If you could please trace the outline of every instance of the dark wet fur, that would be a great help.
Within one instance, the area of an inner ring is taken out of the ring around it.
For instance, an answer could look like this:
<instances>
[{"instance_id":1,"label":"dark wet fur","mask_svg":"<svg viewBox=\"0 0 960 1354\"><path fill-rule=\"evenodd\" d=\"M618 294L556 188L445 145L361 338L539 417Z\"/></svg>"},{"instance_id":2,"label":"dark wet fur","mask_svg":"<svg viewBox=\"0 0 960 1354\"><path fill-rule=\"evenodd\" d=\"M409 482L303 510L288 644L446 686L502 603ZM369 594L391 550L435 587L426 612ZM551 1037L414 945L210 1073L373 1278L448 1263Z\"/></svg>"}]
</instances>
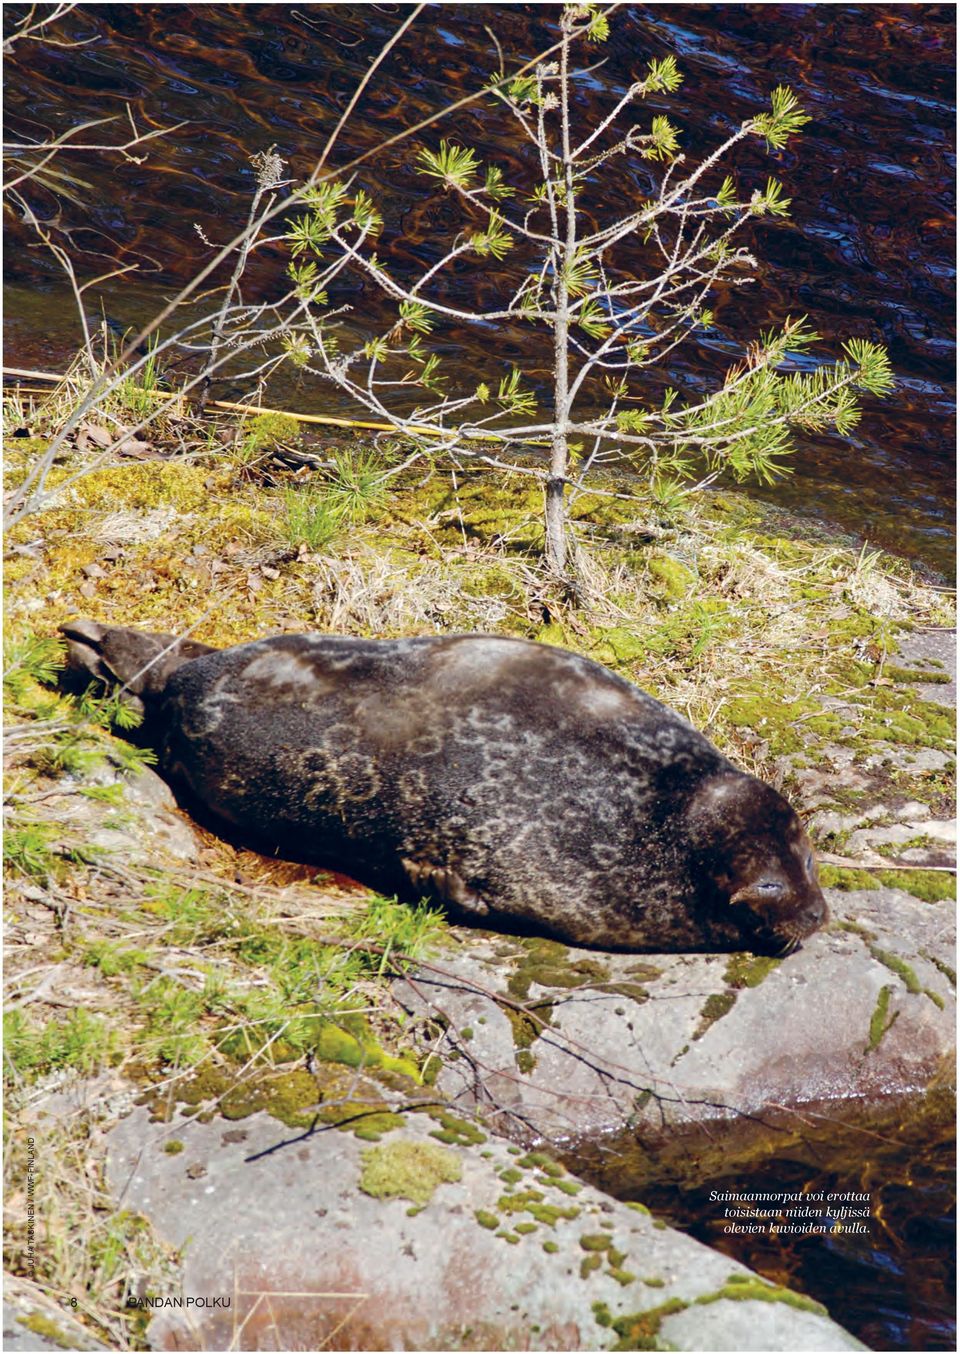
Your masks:
<instances>
[{"instance_id":1,"label":"dark wet fur","mask_svg":"<svg viewBox=\"0 0 960 1354\"><path fill-rule=\"evenodd\" d=\"M464 916L512 928L541 930L578 944L633 950L753 949L786 954L827 919L807 840L792 808L773 788L740 772L680 716L588 659L545 646L478 635L375 641L316 635L279 637L225 650L84 620L64 627L75 678L128 684L127 697L141 704L163 771L233 837L278 854L343 870L381 890L440 899Z\"/></svg>"}]
</instances>

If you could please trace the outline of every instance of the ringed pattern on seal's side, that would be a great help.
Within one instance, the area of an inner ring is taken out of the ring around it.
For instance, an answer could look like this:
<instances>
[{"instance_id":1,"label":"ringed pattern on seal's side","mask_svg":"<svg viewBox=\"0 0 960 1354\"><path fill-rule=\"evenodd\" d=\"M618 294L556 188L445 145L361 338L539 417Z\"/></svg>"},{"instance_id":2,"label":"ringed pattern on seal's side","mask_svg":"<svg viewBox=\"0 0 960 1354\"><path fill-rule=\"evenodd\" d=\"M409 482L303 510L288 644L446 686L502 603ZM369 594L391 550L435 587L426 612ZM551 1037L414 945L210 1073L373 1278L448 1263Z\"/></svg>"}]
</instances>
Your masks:
<instances>
[{"instance_id":1,"label":"ringed pattern on seal's side","mask_svg":"<svg viewBox=\"0 0 960 1354\"><path fill-rule=\"evenodd\" d=\"M577 944L632 950L757 949L785 954L828 918L809 842L791 805L771 786L738 770L682 717L598 664L564 650L515 639L466 634L381 641L312 634L271 638L222 650L166 636L79 620L64 626L72 672L108 684L125 683L127 697L140 703L163 772L217 818L280 855L340 870L384 891L438 898L460 913L491 924L518 922Z\"/></svg>"}]
</instances>

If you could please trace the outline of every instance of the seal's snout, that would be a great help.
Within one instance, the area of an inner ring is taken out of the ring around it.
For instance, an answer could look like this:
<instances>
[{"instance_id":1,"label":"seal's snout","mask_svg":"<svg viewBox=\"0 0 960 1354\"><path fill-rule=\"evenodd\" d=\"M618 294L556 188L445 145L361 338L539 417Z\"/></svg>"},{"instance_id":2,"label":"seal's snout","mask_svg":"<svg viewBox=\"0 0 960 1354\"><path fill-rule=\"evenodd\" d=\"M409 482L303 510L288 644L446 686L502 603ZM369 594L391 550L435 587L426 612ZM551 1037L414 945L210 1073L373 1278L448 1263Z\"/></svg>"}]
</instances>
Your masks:
<instances>
[{"instance_id":1,"label":"seal's snout","mask_svg":"<svg viewBox=\"0 0 960 1354\"><path fill-rule=\"evenodd\" d=\"M84 687L93 681L109 688L119 686L124 687L124 699L161 693L170 674L184 663L212 651L211 647L191 640L180 640L169 634L139 631L126 627L104 625L88 619L80 619L62 624L60 630L67 642L67 685L74 688Z\"/></svg>"},{"instance_id":2,"label":"seal's snout","mask_svg":"<svg viewBox=\"0 0 960 1354\"><path fill-rule=\"evenodd\" d=\"M93 680L107 685L120 679L111 669L104 655L104 639L110 629L93 620L81 619L62 624L59 628L67 643L66 686L79 688Z\"/></svg>"},{"instance_id":3,"label":"seal's snout","mask_svg":"<svg viewBox=\"0 0 960 1354\"><path fill-rule=\"evenodd\" d=\"M100 644L106 631L106 627L97 622L87 619L82 619L61 624L60 630L69 641L89 645L95 648Z\"/></svg>"},{"instance_id":4,"label":"seal's snout","mask_svg":"<svg viewBox=\"0 0 960 1354\"><path fill-rule=\"evenodd\" d=\"M806 934L810 934L826 925L830 919L829 905L815 880L811 885L809 898L798 919L799 923L806 927Z\"/></svg>"}]
</instances>

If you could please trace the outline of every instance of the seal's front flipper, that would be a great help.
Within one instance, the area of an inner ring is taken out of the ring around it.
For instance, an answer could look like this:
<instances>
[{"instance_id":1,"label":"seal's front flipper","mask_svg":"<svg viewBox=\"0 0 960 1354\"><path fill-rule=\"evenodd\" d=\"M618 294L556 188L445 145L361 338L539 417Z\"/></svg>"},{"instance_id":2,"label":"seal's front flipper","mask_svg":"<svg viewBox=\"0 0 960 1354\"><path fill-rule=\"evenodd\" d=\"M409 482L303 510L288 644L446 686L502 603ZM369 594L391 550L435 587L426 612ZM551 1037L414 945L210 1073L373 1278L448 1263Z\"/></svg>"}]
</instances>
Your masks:
<instances>
[{"instance_id":1,"label":"seal's front flipper","mask_svg":"<svg viewBox=\"0 0 960 1354\"><path fill-rule=\"evenodd\" d=\"M401 862L404 872L414 888L477 917L486 917L489 913L489 906L466 882L457 871L431 863L403 858Z\"/></svg>"},{"instance_id":2,"label":"seal's front flipper","mask_svg":"<svg viewBox=\"0 0 960 1354\"><path fill-rule=\"evenodd\" d=\"M93 680L110 689L120 684L133 705L143 705L137 698L155 696L162 691L171 673L188 661L215 650L210 646L190 640L178 640L174 635L140 631L126 627L105 625L91 620L82 619L63 624L60 629L67 641L66 685L73 689L83 689Z\"/></svg>"}]
</instances>

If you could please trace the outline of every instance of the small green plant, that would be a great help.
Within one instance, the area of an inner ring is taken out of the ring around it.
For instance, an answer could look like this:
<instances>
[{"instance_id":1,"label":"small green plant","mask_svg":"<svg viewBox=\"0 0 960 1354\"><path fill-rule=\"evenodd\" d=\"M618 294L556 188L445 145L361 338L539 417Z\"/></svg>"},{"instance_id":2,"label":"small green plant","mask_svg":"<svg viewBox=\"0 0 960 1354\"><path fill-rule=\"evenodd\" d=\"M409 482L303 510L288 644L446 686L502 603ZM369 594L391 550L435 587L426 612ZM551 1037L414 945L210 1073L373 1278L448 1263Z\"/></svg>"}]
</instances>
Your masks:
<instances>
[{"instance_id":1,"label":"small green plant","mask_svg":"<svg viewBox=\"0 0 960 1354\"><path fill-rule=\"evenodd\" d=\"M112 977L134 971L146 961L149 957L145 951L134 948L127 948L114 941L104 939L90 943L83 954L83 963L88 966L95 967L106 977Z\"/></svg>"},{"instance_id":2,"label":"small green plant","mask_svg":"<svg viewBox=\"0 0 960 1354\"><path fill-rule=\"evenodd\" d=\"M28 635L4 642L3 661L4 665L3 680L5 695L14 702L22 701L34 683L49 685L56 681L58 672L63 668L65 659L65 646L55 639Z\"/></svg>"},{"instance_id":3,"label":"small green plant","mask_svg":"<svg viewBox=\"0 0 960 1354\"><path fill-rule=\"evenodd\" d=\"M21 817L7 825L3 841L3 859L7 868L45 884L50 877L55 860L52 842L55 835L55 825L47 822L33 821Z\"/></svg>"},{"instance_id":4,"label":"small green plant","mask_svg":"<svg viewBox=\"0 0 960 1354\"><path fill-rule=\"evenodd\" d=\"M145 909L169 925L168 935L173 944L193 945L217 938L233 928L233 915L223 895L194 887L185 888L176 883L161 883L146 888Z\"/></svg>"},{"instance_id":5,"label":"small green plant","mask_svg":"<svg viewBox=\"0 0 960 1354\"><path fill-rule=\"evenodd\" d=\"M343 529L344 523L341 506L325 489L310 489L303 487L285 489L283 497L285 516L284 531L291 544L317 550L329 545Z\"/></svg>"},{"instance_id":6,"label":"small green plant","mask_svg":"<svg viewBox=\"0 0 960 1354\"><path fill-rule=\"evenodd\" d=\"M424 901L414 905L403 904L396 899L375 895L370 899L365 913L354 920L350 929L357 938L376 942L383 947L382 956L375 962L378 975L385 970L393 954L411 959L423 957L440 941L446 931L446 923L442 913Z\"/></svg>"},{"instance_id":7,"label":"small green plant","mask_svg":"<svg viewBox=\"0 0 960 1354\"><path fill-rule=\"evenodd\" d=\"M328 545L344 529L361 524L382 506L386 498L387 482L382 459L373 453L359 452L337 452L333 458L333 475L323 486L290 488L285 491L286 532L292 544L318 549Z\"/></svg>"},{"instance_id":8,"label":"small green plant","mask_svg":"<svg viewBox=\"0 0 960 1354\"><path fill-rule=\"evenodd\" d=\"M86 722L104 730L117 729L128 731L138 728L142 724L143 715L139 709L124 699L120 692L102 696L98 695L95 688L91 687L80 698L77 704L78 715ZM141 753L140 760L149 764L156 759L149 751Z\"/></svg>"},{"instance_id":9,"label":"small green plant","mask_svg":"<svg viewBox=\"0 0 960 1354\"><path fill-rule=\"evenodd\" d=\"M27 411L27 405L17 390L16 393L4 394L2 400L2 430L5 438L30 425L31 417Z\"/></svg>"},{"instance_id":10,"label":"small green plant","mask_svg":"<svg viewBox=\"0 0 960 1354\"><path fill-rule=\"evenodd\" d=\"M333 456L335 474L325 489L326 496L342 522L347 525L358 525L376 512L382 505L386 497L386 484L381 459L372 453L360 453L339 452Z\"/></svg>"},{"instance_id":11,"label":"small green plant","mask_svg":"<svg viewBox=\"0 0 960 1354\"><path fill-rule=\"evenodd\" d=\"M57 1069L66 1068L89 1074L116 1060L120 1051L120 1034L106 1019L81 1009L72 1010L66 1018L53 1018L42 1026L36 1024L20 1009L14 1009L4 1015L4 1055L12 1067L29 1079Z\"/></svg>"},{"instance_id":12,"label":"small green plant","mask_svg":"<svg viewBox=\"0 0 960 1354\"><path fill-rule=\"evenodd\" d=\"M795 437L832 429L847 437L859 419L862 394L888 394L894 382L885 349L862 339L847 340L837 361L814 361L810 350L820 339L803 317L787 316L749 345L713 390L661 390L663 366L675 348L720 328L714 304L723 287L740 286L758 262L735 237L758 218L782 220L791 204L777 180L757 177L748 166L721 167L747 142L777 154L810 120L784 85L700 162L686 162L681 132L662 111L644 113L644 101L674 93L683 79L673 57L657 58L596 117L592 47L609 35L608 10L590 3L563 5L557 18L557 57L517 77L501 66L489 83L490 96L509 118L528 169L511 185L498 165L483 163L476 149L446 140L418 151L413 164L433 192L460 203L468 220L417 278L392 270L378 251L382 220L353 184L327 181L302 195L306 211L288 222L289 267L298 306L286 336L311 341L321 373L379 420L386 419L427 449L474 456L479 441L500 470L518 444L549 445L549 470L543 471L545 560L551 573L566 580L570 501L594 464L616 455L629 455L649 489L649 500L675 510L682 497L724 476L768 482L786 472ZM533 326L553 360L548 376L537 384L511 364L466 390L449 391L441 357L465 325L481 326L487 336ZM348 342L333 289L347 268L384 293L392 312L381 333ZM502 293L491 295L488 259L497 259ZM606 214L597 207L603 183L620 209ZM463 298L472 268L477 292ZM394 402L400 388L407 403L403 412Z\"/></svg>"},{"instance_id":13,"label":"small green plant","mask_svg":"<svg viewBox=\"0 0 960 1354\"><path fill-rule=\"evenodd\" d=\"M122 410L132 415L139 421L154 411L159 401L168 398L161 387L161 376L158 360L159 335L155 333L149 341L146 362L135 372L124 376L116 388L115 397Z\"/></svg>"},{"instance_id":14,"label":"small green plant","mask_svg":"<svg viewBox=\"0 0 960 1354\"><path fill-rule=\"evenodd\" d=\"M172 978L162 976L155 979L139 992L139 1002L147 1020L138 1041L147 1058L157 1058L167 1064L177 1066L193 1066L208 1052L211 1046L209 1036L202 1026L203 1001L200 993L189 990Z\"/></svg>"}]
</instances>

